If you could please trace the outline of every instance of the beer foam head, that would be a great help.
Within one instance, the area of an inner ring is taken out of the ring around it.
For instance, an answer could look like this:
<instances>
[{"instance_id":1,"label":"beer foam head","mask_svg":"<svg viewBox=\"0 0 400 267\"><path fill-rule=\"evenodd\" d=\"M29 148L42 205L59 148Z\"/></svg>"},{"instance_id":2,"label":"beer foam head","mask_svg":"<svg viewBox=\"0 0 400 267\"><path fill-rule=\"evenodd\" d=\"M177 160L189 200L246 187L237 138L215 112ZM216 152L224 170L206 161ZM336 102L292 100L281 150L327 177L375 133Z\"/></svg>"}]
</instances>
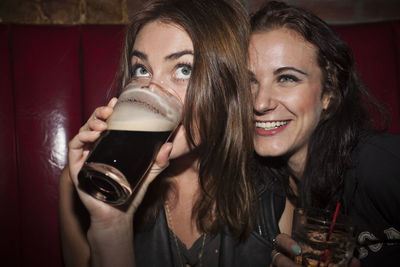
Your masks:
<instances>
[{"instance_id":1,"label":"beer foam head","mask_svg":"<svg viewBox=\"0 0 400 267\"><path fill-rule=\"evenodd\" d=\"M181 120L182 107L182 103L175 97L167 92L157 88L153 89L136 87L137 86L128 85L127 89L124 90L119 98L112 114L108 120L108 129L119 130L144 131L172 131Z\"/></svg>"}]
</instances>

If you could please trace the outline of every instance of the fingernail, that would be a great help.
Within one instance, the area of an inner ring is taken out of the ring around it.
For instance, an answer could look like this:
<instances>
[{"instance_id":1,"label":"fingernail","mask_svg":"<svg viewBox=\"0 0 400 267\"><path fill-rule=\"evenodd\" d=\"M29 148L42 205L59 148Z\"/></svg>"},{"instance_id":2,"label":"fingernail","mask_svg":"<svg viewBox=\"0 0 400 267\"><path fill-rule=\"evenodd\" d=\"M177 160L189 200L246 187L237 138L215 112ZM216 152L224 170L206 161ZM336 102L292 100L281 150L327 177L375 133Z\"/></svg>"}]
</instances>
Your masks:
<instances>
[{"instance_id":1,"label":"fingernail","mask_svg":"<svg viewBox=\"0 0 400 267\"><path fill-rule=\"evenodd\" d=\"M167 144L168 148L167 149L169 150L168 154L168 158L169 158L172 151L172 147L173 147L172 143L168 142Z\"/></svg>"},{"instance_id":2,"label":"fingernail","mask_svg":"<svg viewBox=\"0 0 400 267\"><path fill-rule=\"evenodd\" d=\"M300 246L296 245L292 245L291 248L292 252L297 256L301 254L301 250Z\"/></svg>"},{"instance_id":3,"label":"fingernail","mask_svg":"<svg viewBox=\"0 0 400 267\"><path fill-rule=\"evenodd\" d=\"M113 97L109 102L108 106L109 105L113 107L114 106L115 106L116 103L118 99L115 97Z\"/></svg>"}]
</instances>

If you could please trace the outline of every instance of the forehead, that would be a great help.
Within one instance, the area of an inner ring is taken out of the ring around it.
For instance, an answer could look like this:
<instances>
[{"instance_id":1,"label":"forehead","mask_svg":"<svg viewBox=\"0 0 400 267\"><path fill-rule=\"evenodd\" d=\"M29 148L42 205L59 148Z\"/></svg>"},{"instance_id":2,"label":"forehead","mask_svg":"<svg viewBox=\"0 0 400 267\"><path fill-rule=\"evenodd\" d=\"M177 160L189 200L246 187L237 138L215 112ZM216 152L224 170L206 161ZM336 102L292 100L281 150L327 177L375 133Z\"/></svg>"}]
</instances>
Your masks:
<instances>
[{"instance_id":1,"label":"forehead","mask_svg":"<svg viewBox=\"0 0 400 267\"><path fill-rule=\"evenodd\" d=\"M267 31L254 33L251 37L249 50L250 58L250 63L255 64L260 63L258 59L262 59L263 64L269 63L278 63L286 65L300 64L303 65L311 64L313 65L317 64L317 50L315 46L306 40L299 34L292 30L284 28L280 28Z\"/></svg>"},{"instance_id":2,"label":"forehead","mask_svg":"<svg viewBox=\"0 0 400 267\"><path fill-rule=\"evenodd\" d=\"M193 45L191 40L189 36L185 30L180 26L174 23L168 23L157 20L145 24L138 34L135 41L133 48L140 51L145 53L149 53L157 51L174 52L182 50L193 50Z\"/></svg>"}]
</instances>

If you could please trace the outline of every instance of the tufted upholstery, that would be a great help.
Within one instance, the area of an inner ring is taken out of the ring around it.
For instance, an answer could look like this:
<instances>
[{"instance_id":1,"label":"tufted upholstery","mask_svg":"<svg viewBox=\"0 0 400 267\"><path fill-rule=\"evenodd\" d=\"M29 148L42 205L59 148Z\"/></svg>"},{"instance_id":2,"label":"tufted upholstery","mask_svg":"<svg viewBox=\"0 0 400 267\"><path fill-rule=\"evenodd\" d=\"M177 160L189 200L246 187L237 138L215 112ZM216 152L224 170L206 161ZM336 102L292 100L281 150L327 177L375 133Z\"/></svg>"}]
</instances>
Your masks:
<instances>
[{"instance_id":1,"label":"tufted upholstery","mask_svg":"<svg viewBox=\"0 0 400 267\"><path fill-rule=\"evenodd\" d=\"M66 163L66 145L95 108L106 103L111 94L107 94L117 68L124 30L124 26L28 26L0 24L0 202L0 257L2 266L62 266L59 243L57 205L58 191L57 187L60 171ZM390 130L400 135L400 22L385 22L380 23L340 26L333 26L354 50L358 70L373 94L389 108L393 121Z\"/></svg>"}]
</instances>

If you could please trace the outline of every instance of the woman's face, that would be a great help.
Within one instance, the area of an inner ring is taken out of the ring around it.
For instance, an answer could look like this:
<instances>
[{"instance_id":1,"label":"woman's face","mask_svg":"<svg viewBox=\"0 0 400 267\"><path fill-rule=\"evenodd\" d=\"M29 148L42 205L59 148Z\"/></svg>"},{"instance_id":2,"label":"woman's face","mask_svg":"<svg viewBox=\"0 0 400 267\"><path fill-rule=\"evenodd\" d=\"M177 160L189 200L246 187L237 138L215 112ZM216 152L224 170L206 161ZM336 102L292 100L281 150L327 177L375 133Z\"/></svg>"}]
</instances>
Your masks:
<instances>
[{"instance_id":1,"label":"woman's face","mask_svg":"<svg viewBox=\"0 0 400 267\"><path fill-rule=\"evenodd\" d=\"M154 86L175 91L184 103L184 101L193 63L193 44L188 34L178 25L171 23L166 23L159 21L154 21L145 25L139 32L136 38L133 49L133 56L131 61L132 67L132 78L150 87ZM186 141L186 135L183 127L179 126L173 141L173 148L170 157L175 158L180 156L189 152L189 147Z\"/></svg>"},{"instance_id":2,"label":"woman's face","mask_svg":"<svg viewBox=\"0 0 400 267\"><path fill-rule=\"evenodd\" d=\"M282 28L264 32L252 34L249 48L250 64L250 71L252 75L251 86L253 97L253 105L255 117L255 133L254 142L256 152L262 156L289 156L289 167L297 168L304 163L310 137L319 122L322 111L328 107L330 97L322 96L322 73L317 61L317 51L313 44L306 41L294 31Z\"/></svg>"}]
</instances>

